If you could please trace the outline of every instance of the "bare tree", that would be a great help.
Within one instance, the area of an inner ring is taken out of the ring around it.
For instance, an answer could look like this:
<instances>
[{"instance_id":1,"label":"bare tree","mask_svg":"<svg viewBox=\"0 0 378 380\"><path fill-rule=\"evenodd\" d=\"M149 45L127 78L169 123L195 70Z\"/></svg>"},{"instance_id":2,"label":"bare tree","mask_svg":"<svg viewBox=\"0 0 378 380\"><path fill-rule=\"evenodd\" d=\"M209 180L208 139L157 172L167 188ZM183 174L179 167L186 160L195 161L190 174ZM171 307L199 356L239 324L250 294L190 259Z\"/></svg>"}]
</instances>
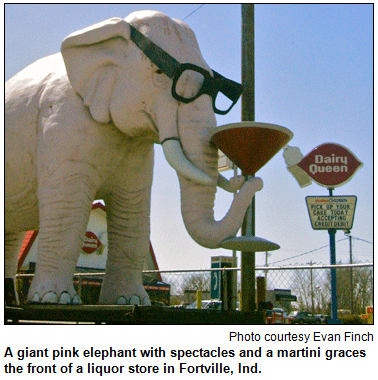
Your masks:
<instances>
[{"instance_id":1,"label":"bare tree","mask_svg":"<svg viewBox=\"0 0 378 380\"><path fill-rule=\"evenodd\" d=\"M324 271L317 269L298 269L293 271L292 282L291 289L292 287L292 293L296 295L300 309L309 311L315 313L327 313L329 306L329 287L325 285L326 277L322 275Z\"/></svg>"},{"instance_id":2,"label":"bare tree","mask_svg":"<svg viewBox=\"0 0 378 380\"><path fill-rule=\"evenodd\" d=\"M210 291L210 277L209 273L195 273L191 275L190 275L183 285L183 289L189 291L195 291L199 290L204 291Z\"/></svg>"},{"instance_id":3,"label":"bare tree","mask_svg":"<svg viewBox=\"0 0 378 380\"><path fill-rule=\"evenodd\" d=\"M365 313L366 307L372 305L373 301L373 272L372 268L366 268L341 268L337 269L337 295L338 309L343 309L350 310L352 314L361 314Z\"/></svg>"}]
</instances>

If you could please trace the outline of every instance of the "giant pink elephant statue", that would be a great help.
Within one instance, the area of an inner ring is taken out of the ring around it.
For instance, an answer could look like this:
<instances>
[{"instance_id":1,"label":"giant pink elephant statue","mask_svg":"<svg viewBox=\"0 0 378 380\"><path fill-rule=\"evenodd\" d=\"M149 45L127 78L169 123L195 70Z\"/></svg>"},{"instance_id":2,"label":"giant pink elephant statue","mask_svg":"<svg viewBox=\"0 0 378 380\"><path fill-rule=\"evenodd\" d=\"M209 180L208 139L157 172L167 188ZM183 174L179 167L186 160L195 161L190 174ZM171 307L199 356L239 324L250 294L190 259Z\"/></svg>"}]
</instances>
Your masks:
<instances>
[{"instance_id":1,"label":"giant pink elephant statue","mask_svg":"<svg viewBox=\"0 0 378 380\"><path fill-rule=\"evenodd\" d=\"M215 222L213 208L218 179L217 151L209 142L209 132L216 127L215 113L224 114L229 109L218 109L215 100L219 91L227 96L233 106L241 94L241 86L211 70L203 59L194 34L186 24L155 11L134 12L124 19L113 18L71 34L63 41L60 53L38 60L6 82L5 197L5 270L7 279L15 276L20 245L27 230L39 229L39 239L36 271L28 295L28 303L81 303L73 287L73 275L85 232L92 204L95 199L102 199L106 202L108 230L108 262L100 299L102 304L149 304L149 299L142 285L141 270L149 248L150 220L150 197L153 169L153 148L155 143L161 143L167 160L176 170L180 181L182 214L187 230L194 240L204 247L217 248L224 239L234 236L240 227L246 210L255 192L262 188L262 181L257 178L245 181L223 220Z\"/></svg>"}]
</instances>

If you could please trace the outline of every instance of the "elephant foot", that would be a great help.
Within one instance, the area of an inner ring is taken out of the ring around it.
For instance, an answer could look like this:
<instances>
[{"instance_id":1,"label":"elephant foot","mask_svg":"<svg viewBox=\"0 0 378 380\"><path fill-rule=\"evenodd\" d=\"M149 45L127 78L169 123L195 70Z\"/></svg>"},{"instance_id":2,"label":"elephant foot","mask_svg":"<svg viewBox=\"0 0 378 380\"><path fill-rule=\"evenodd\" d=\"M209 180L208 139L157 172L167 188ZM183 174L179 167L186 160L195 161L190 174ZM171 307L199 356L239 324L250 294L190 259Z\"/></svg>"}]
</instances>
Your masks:
<instances>
[{"instance_id":1,"label":"elephant foot","mask_svg":"<svg viewBox=\"0 0 378 380\"><path fill-rule=\"evenodd\" d=\"M30 301L27 302L32 303L38 303L43 304L47 303L56 304L80 304L82 303L78 295L77 294L72 297L70 296L68 292L64 292L59 295L54 292L46 292L42 297L37 293L34 294Z\"/></svg>"},{"instance_id":2,"label":"elephant foot","mask_svg":"<svg viewBox=\"0 0 378 380\"><path fill-rule=\"evenodd\" d=\"M28 294L27 301L28 303L37 304L68 304L77 305L82 303L80 298L74 289L73 285L68 286L64 286L52 282L44 281L40 283L34 279L31 287Z\"/></svg>"},{"instance_id":3,"label":"elephant foot","mask_svg":"<svg viewBox=\"0 0 378 380\"><path fill-rule=\"evenodd\" d=\"M116 305L137 305L150 306L151 304L149 297L142 284L131 281L122 281L110 284L111 283L105 281L101 290L99 304Z\"/></svg>"},{"instance_id":4,"label":"elephant foot","mask_svg":"<svg viewBox=\"0 0 378 380\"><path fill-rule=\"evenodd\" d=\"M135 294L128 299L126 297L122 296L119 297L116 303L118 305L134 305L151 306L151 303L149 298L147 297L141 298Z\"/></svg>"}]
</instances>

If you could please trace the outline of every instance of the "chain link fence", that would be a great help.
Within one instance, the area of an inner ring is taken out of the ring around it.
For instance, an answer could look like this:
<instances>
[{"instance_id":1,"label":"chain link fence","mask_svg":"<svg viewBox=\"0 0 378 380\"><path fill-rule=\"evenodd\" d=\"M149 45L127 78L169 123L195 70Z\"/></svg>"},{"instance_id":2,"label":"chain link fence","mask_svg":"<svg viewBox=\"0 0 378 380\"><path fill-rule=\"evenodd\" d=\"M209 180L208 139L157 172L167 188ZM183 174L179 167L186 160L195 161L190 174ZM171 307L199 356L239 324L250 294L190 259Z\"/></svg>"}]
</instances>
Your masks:
<instances>
[{"instance_id":1,"label":"chain link fence","mask_svg":"<svg viewBox=\"0 0 378 380\"><path fill-rule=\"evenodd\" d=\"M283 267L256 267L256 277L265 277L267 293L276 290L289 290L291 295L295 295L298 301L284 304L277 302L274 307L295 308L318 314L330 314L331 293L330 284L330 265L294 265ZM373 305L373 263L363 264L340 264L335 266L337 277L337 286L338 308L342 314L364 314L367 306ZM215 271L221 273L223 277L229 271L237 273L237 292L240 293L241 273L240 268L223 268L208 270L197 270L163 271L159 272L163 281L170 285L170 305L183 305L196 301L197 290L202 292L202 299L211 299L211 273Z\"/></svg>"},{"instance_id":2,"label":"chain link fence","mask_svg":"<svg viewBox=\"0 0 378 380\"><path fill-rule=\"evenodd\" d=\"M284 308L288 313L293 309L305 310L316 314L330 314L331 293L330 284L330 265L295 265L282 267L256 267L256 277L265 277L267 300L270 293L278 290L288 292L297 298L295 302L285 302L273 299L273 306ZM240 268L223 268L221 269L158 271L147 271L143 272L144 285L153 303L166 306L181 305L187 305L196 301L197 291L201 292L203 300L211 299L211 283L212 272L218 272L221 276L220 282L224 283L228 272L235 273L237 281L237 298L240 293L241 273ZM373 305L373 290L374 284L372 263L365 263L361 264L339 264L335 266L337 277L337 296L340 315L347 314L359 315L365 313L366 307ZM97 304L104 273L76 273L75 278L75 287L82 299L84 304ZM18 289L20 300L25 301L32 274L20 274L18 278Z\"/></svg>"}]
</instances>

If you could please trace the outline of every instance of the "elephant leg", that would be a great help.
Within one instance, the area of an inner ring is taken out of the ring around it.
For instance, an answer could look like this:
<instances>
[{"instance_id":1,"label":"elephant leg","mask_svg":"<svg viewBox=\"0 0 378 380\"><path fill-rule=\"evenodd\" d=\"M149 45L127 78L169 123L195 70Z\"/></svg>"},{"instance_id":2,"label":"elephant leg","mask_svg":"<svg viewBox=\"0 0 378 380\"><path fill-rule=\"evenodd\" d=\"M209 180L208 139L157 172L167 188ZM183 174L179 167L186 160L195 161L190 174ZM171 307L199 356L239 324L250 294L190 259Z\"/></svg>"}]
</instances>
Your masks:
<instances>
[{"instance_id":1,"label":"elephant leg","mask_svg":"<svg viewBox=\"0 0 378 380\"><path fill-rule=\"evenodd\" d=\"M142 271L144 262L149 250L150 222L150 188L146 188L141 190L118 192L105 201L106 205L108 225L108 255L106 273L100 296L100 304L135 304L150 305L149 298L143 286L142 279Z\"/></svg>"},{"instance_id":2,"label":"elephant leg","mask_svg":"<svg viewBox=\"0 0 378 380\"><path fill-rule=\"evenodd\" d=\"M73 277L83 240L96 190L95 180L97 175L92 167L83 163L72 161L66 161L50 176L41 180L41 185L38 192L40 224L36 271L29 291L27 301L33 303L58 303L62 304L81 303L73 285Z\"/></svg>"},{"instance_id":3,"label":"elephant leg","mask_svg":"<svg viewBox=\"0 0 378 380\"><path fill-rule=\"evenodd\" d=\"M17 304L19 303L18 296L16 288L16 276L18 265L18 260L21 247L26 233L25 232L19 233L15 233L11 232L9 233L5 233L5 280L6 286L5 290L6 294L5 297L5 301L7 305L16 303Z\"/></svg>"}]
</instances>

